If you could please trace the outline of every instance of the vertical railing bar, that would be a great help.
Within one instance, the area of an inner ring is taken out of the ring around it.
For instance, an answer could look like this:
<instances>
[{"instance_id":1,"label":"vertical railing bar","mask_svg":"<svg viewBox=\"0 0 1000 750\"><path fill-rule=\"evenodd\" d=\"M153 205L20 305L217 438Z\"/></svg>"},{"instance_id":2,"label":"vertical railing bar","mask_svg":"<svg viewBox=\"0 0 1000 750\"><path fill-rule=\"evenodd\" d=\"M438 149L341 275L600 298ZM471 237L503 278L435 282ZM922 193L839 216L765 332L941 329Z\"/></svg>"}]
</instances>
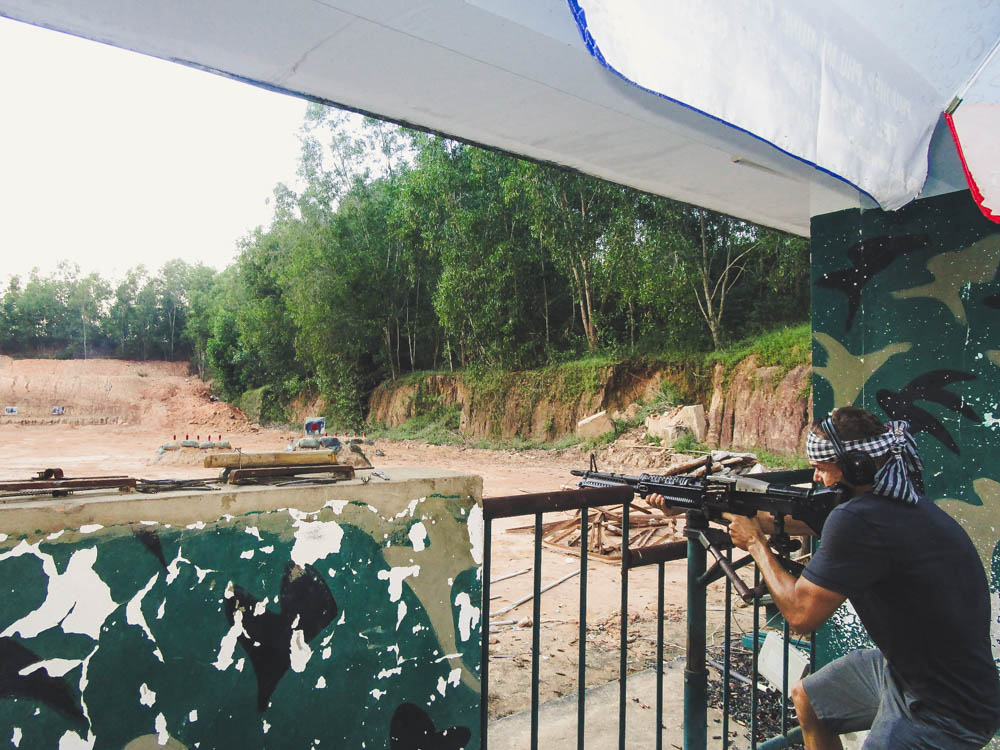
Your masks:
<instances>
[{"instance_id":1,"label":"vertical railing bar","mask_svg":"<svg viewBox=\"0 0 1000 750\"><path fill-rule=\"evenodd\" d=\"M489 629L490 606L491 548L491 528L492 520L487 517L484 521L484 541L483 545L482 584L483 599L482 604L481 634L482 640L481 646L480 681L481 692L480 703L480 724L481 746L482 750L487 750L488 721L489 647L490 634Z\"/></svg>"},{"instance_id":2,"label":"vertical railing bar","mask_svg":"<svg viewBox=\"0 0 1000 750\"><path fill-rule=\"evenodd\" d=\"M753 641L751 679L751 707L750 711L751 729L751 750L757 750L757 711L758 703L757 676L760 627L759 626L759 618L760 602L759 597L755 597L753 611ZM754 585L756 590L760 583L760 569L754 564Z\"/></svg>"},{"instance_id":3,"label":"vertical railing bar","mask_svg":"<svg viewBox=\"0 0 1000 750\"><path fill-rule=\"evenodd\" d=\"M809 673L816 672L817 641L816 634L814 630L810 635L809 660ZM817 551L817 539L814 535L809 538L810 553L811 557Z\"/></svg>"},{"instance_id":4,"label":"vertical railing bar","mask_svg":"<svg viewBox=\"0 0 1000 750\"><path fill-rule=\"evenodd\" d=\"M628 573L630 510L630 501L626 501L623 505L622 518L621 572L622 578L621 588L620 667L619 724L619 750L626 750L626 717L627 695L627 632L628 610Z\"/></svg>"},{"instance_id":5,"label":"vertical railing bar","mask_svg":"<svg viewBox=\"0 0 1000 750\"><path fill-rule=\"evenodd\" d=\"M687 562L687 649L684 679L684 721L683 744L684 750L704 750L707 746L707 610L706 587L701 579L706 570L706 550L700 540L708 526L708 519L702 512L690 510L686 512Z\"/></svg>"},{"instance_id":6,"label":"vertical railing bar","mask_svg":"<svg viewBox=\"0 0 1000 750\"><path fill-rule=\"evenodd\" d=\"M587 619L587 575L589 536L589 508L583 507L580 511L581 515L580 548L580 593L578 667L578 706L577 729L577 750L584 750L586 689L586 653Z\"/></svg>"},{"instance_id":7,"label":"vertical railing bar","mask_svg":"<svg viewBox=\"0 0 1000 750\"><path fill-rule=\"evenodd\" d=\"M732 583L727 575L725 589L725 633L723 683L723 699L722 746L723 750L727 750L729 746L729 723L730 689L731 649ZM732 563L732 548L728 548L726 553L728 561Z\"/></svg>"},{"instance_id":8,"label":"vertical railing bar","mask_svg":"<svg viewBox=\"0 0 1000 750\"><path fill-rule=\"evenodd\" d=\"M783 661L782 684L781 717L781 735L787 734L788 726L788 708L787 699L788 691L789 649L790 629L787 620L783 620Z\"/></svg>"},{"instance_id":9,"label":"vertical railing bar","mask_svg":"<svg viewBox=\"0 0 1000 750\"><path fill-rule=\"evenodd\" d=\"M540 674L540 621L541 611L540 607L541 591L541 561L543 526L543 514L539 512L535 514L533 596L532 641L532 667L530 744L531 750L537 750L538 744L539 686Z\"/></svg>"},{"instance_id":10,"label":"vertical railing bar","mask_svg":"<svg viewBox=\"0 0 1000 750\"><path fill-rule=\"evenodd\" d=\"M665 563L661 562L658 564L657 629L657 655L656 668L657 672L656 691L656 750L662 750L663 736L663 689L664 667L664 626L663 621L665 605Z\"/></svg>"}]
</instances>

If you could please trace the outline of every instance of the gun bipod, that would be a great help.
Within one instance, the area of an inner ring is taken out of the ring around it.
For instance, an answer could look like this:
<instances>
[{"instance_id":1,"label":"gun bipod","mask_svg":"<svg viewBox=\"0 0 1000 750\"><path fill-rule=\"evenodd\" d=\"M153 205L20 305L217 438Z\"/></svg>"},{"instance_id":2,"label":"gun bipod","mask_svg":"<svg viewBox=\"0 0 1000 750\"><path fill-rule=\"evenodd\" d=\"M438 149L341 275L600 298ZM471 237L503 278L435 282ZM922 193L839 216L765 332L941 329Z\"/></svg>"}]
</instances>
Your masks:
<instances>
[{"instance_id":1,"label":"gun bipod","mask_svg":"<svg viewBox=\"0 0 1000 750\"><path fill-rule=\"evenodd\" d=\"M697 579L698 585L707 585L708 580L717 577L716 573L720 568L730 580L740 596L746 602L751 602L755 597L754 593L736 573L732 564L715 543L719 541L727 550L733 546L727 535L723 538L714 533L715 540L709 539L708 530L685 528L685 535L698 541L716 560L715 564Z\"/></svg>"},{"instance_id":2,"label":"gun bipod","mask_svg":"<svg viewBox=\"0 0 1000 750\"><path fill-rule=\"evenodd\" d=\"M713 529L702 530L685 528L685 535L696 540L714 557L716 562L697 579L698 586L706 586L725 575L731 581L737 592L746 603L750 603L767 593L767 585L762 581L757 587L751 588L737 575L736 570L754 561L749 554L734 562L729 560L724 551L732 548L732 542L724 532ZM782 566L791 573L797 575L805 567L785 556L779 539L777 559Z\"/></svg>"}]
</instances>

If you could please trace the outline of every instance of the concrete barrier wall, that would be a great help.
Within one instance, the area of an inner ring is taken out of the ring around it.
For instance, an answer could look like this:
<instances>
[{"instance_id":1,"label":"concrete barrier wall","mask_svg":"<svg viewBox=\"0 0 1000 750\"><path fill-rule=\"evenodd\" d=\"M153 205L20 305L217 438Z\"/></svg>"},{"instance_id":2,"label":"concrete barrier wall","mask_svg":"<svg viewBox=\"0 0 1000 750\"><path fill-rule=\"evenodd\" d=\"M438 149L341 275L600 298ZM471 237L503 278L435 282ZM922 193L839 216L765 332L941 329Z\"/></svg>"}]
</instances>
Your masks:
<instances>
[{"instance_id":1,"label":"concrete barrier wall","mask_svg":"<svg viewBox=\"0 0 1000 750\"><path fill-rule=\"evenodd\" d=\"M478 747L482 519L480 478L439 471L385 469L391 479L292 489L252 489L188 495L110 496L12 504L0 507L0 575L4 604L0 614L0 739L20 748L200 748L351 748Z\"/></svg>"}]
</instances>

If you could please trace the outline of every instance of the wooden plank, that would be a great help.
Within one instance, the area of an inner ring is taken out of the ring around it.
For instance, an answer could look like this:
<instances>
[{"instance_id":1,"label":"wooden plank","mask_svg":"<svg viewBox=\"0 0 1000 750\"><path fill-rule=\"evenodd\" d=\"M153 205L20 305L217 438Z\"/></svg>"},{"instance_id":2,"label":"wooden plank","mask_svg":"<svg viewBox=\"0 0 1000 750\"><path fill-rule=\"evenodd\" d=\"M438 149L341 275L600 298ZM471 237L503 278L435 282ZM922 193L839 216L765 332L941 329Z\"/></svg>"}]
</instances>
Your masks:
<instances>
[{"instance_id":1,"label":"wooden plank","mask_svg":"<svg viewBox=\"0 0 1000 750\"><path fill-rule=\"evenodd\" d=\"M251 453L241 452L209 454L204 457L204 468L248 468L303 465L338 464L338 453L334 451L314 450L316 451L288 451Z\"/></svg>"},{"instance_id":2,"label":"wooden plank","mask_svg":"<svg viewBox=\"0 0 1000 750\"><path fill-rule=\"evenodd\" d=\"M547 534L553 531L575 523L579 523L579 518L567 519L547 522L543 523L542 528L543 535ZM527 534L534 534L536 525L532 524L524 526L514 527L506 529L504 533Z\"/></svg>"},{"instance_id":3,"label":"wooden plank","mask_svg":"<svg viewBox=\"0 0 1000 750\"><path fill-rule=\"evenodd\" d=\"M648 544L651 538L655 535L658 530L655 526L645 531L638 542L634 546L638 547L642 547Z\"/></svg>"},{"instance_id":4,"label":"wooden plank","mask_svg":"<svg viewBox=\"0 0 1000 750\"><path fill-rule=\"evenodd\" d=\"M554 544L558 544L566 537L578 531L578 527L568 527L550 535L544 540Z\"/></svg>"},{"instance_id":5,"label":"wooden plank","mask_svg":"<svg viewBox=\"0 0 1000 750\"><path fill-rule=\"evenodd\" d=\"M616 556L607 554L591 549L588 552L588 560L597 560L611 564L620 564L621 559L620 550ZM579 547L565 547L562 545L555 545L543 541L543 544L558 550L563 553L579 557L581 553Z\"/></svg>"}]
</instances>

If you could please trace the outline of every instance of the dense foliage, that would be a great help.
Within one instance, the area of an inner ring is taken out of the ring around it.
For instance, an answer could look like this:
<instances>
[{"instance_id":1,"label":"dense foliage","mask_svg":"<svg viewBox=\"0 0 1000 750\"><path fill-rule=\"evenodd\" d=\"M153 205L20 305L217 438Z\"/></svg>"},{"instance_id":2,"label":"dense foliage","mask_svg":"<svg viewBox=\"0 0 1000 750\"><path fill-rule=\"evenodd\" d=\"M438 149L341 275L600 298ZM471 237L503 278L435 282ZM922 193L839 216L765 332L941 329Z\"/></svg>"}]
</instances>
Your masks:
<instances>
[{"instance_id":1,"label":"dense foliage","mask_svg":"<svg viewBox=\"0 0 1000 750\"><path fill-rule=\"evenodd\" d=\"M115 284L63 264L54 275L11 280L0 301L0 351L5 353L191 359L203 372L210 371L223 395L230 399L263 386L282 399L310 390L324 397L334 422L347 427L361 420L363 397L379 382L418 370L531 368L599 351L621 354L718 349L734 339L805 319L808 311L808 242L720 214L497 153L316 106L310 107L303 125L300 192L277 186L273 222L244 238L236 263L222 273L172 260L154 275L139 266Z\"/></svg>"},{"instance_id":2,"label":"dense foliage","mask_svg":"<svg viewBox=\"0 0 1000 750\"><path fill-rule=\"evenodd\" d=\"M44 276L34 269L26 281L13 275L0 294L0 353L36 356L72 357L115 356L133 359L193 359L197 364L208 337L207 322L215 313L220 275L203 265L192 266L180 260L170 260L155 274L141 265L129 270L119 282L111 282L94 273L82 277L78 266L62 262L55 272Z\"/></svg>"}]
</instances>

